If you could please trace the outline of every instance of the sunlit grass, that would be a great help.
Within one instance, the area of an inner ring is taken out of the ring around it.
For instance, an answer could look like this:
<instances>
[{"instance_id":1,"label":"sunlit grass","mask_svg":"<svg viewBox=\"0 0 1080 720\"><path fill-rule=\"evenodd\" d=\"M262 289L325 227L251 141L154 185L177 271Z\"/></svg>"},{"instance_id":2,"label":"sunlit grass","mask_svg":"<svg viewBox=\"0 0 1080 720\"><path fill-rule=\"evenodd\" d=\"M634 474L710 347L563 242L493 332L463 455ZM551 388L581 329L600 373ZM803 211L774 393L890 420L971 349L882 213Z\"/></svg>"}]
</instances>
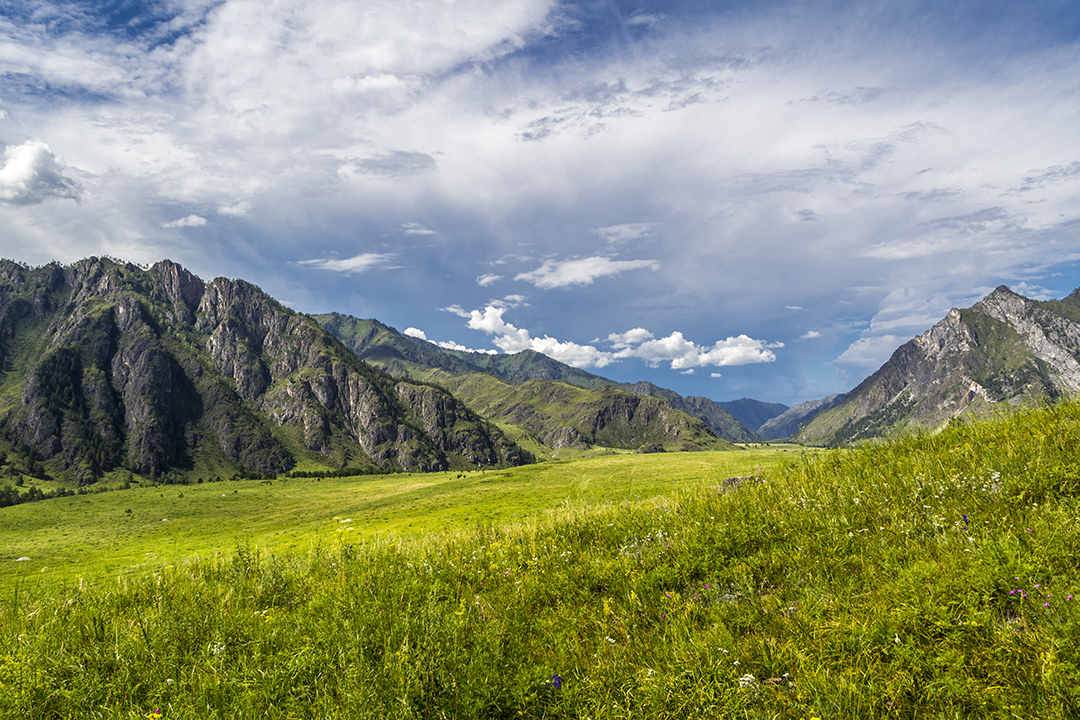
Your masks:
<instances>
[{"instance_id":1,"label":"sunlit grass","mask_svg":"<svg viewBox=\"0 0 1080 720\"><path fill-rule=\"evenodd\" d=\"M782 455L791 461L738 482L722 482L730 473L688 469L670 493L637 493L610 481L659 482L664 466L657 456L622 456L564 464L577 483L548 514L517 512L431 534L391 531L361 536L343 516L321 519L326 528L305 550L261 549L249 543L146 573L99 581L23 588L16 602L9 582L0 615L0 715L16 717L143 717L157 709L166 717L619 718L663 717L838 718L992 717L1067 718L1080 716L1080 508L1077 503L1080 406L1069 403L861 450ZM572 492L607 483L614 489L600 502L581 502Z\"/></svg>"}]
</instances>

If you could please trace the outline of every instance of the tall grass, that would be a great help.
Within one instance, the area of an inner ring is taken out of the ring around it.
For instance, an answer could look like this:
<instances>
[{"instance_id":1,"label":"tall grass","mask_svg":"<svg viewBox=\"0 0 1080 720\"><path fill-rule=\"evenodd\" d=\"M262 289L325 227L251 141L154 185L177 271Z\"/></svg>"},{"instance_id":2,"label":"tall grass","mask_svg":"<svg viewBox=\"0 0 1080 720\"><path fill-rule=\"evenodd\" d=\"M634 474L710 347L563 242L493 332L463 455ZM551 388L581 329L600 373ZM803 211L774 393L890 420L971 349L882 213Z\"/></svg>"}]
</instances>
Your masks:
<instances>
[{"instance_id":1,"label":"tall grass","mask_svg":"<svg viewBox=\"0 0 1080 720\"><path fill-rule=\"evenodd\" d=\"M518 525L488 525L426 538L352 542L344 522L336 538L307 552L273 553L247 546L138 577L3 598L0 619L0 713L3 717L356 718L638 718L642 717L843 718L1001 717L1062 718L1080 717L1080 582L1077 490L1080 483L1080 405L1067 402L869 448L799 456L785 466L740 483L690 482L669 498L588 508L570 506Z\"/></svg>"}]
</instances>

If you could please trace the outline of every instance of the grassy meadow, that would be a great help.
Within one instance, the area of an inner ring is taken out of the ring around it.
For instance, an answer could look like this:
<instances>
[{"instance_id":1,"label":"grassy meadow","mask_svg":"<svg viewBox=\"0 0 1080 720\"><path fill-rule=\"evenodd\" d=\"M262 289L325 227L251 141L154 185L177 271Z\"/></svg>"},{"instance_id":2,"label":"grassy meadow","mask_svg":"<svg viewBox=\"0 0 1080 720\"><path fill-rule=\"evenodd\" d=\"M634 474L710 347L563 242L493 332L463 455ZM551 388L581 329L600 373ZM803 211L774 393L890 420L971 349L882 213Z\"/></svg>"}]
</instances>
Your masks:
<instances>
[{"instance_id":1,"label":"grassy meadow","mask_svg":"<svg viewBox=\"0 0 1080 720\"><path fill-rule=\"evenodd\" d=\"M44 501L0 510L6 557L0 595L0 717L109 718L1080 718L1080 404L1070 401L855 450L607 456L498 472L150 488ZM724 483L735 474L756 478Z\"/></svg>"}]
</instances>

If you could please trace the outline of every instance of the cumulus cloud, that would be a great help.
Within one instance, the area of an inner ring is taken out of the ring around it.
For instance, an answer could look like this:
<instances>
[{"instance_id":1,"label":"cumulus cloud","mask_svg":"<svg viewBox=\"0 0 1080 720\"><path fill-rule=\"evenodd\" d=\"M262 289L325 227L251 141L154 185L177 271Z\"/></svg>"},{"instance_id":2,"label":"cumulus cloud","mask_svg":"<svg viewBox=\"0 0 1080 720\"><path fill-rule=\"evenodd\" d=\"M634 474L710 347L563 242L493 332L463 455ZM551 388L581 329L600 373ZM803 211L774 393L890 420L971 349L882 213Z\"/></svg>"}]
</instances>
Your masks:
<instances>
[{"instance_id":1,"label":"cumulus cloud","mask_svg":"<svg viewBox=\"0 0 1080 720\"><path fill-rule=\"evenodd\" d=\"M803 334L799 339L801 340L810 339L814 339L822 337L822 335L819 331L811 330Z\"/></svg>"},{"instance_id":2,"label":"cumulus cloud","mask_svg":"<svg viewBox=\"0 0 1080 720\"><path fill-rule=\"evenodd\" d=\"M422 340L427 340L426 333L423 331L414 327L407 327L403 332L404 335Z\"/></svg>"},{"instance_id":3,"label":"cumulus cloud","mask_svg":"<svg viewBox=\"0 0 1080 720\"><path fill-rule=\"evenodd\" d=\"M694 367L738 365L772 362L776 359L773 350L784 347L783 343L769 343L751 338L744 334L718 341L711 346L701 346L685 338L681 332L676 331L664 338L646 341L618 353L619 357L637 357L654 367L663 362L670 362L671 368L676 370Z\"/></svg>"},{"instance_id":4,"label":"cumulus cloud","mask_svg":"<svg viewBox=\"0 0 1080 720\"><path fill-rule=\"evenodd\" d=\"M599 256L562 261L548 261L535 270L518 274L514 279L529 282L542 289L561 288L576 285L590 285L596 278L617 275L630 270L646 268L659 269L660 264L653 260L637 260L621 261Z\"/></svg>"},{"instance_id":5,"label":"cumulus cloud","mask_svg":"<svg viewBox=\"0 0 1080 720\"><path fill-rule=\"evenodd\" d=\"M504 314L512 305L502 303L488 305L482 310L463 311L458 305L445 309L468 319L467 327L493 336L493 342L502 352L511 353L533 350L576 367L594 367L601 368L623 359L637 358L654 367L667 361L674 370L691 370L696 367L738 365L773 362L777 358L772 350L784 347L783 343L768 343L742 335L717 342L711 346L701 346L688 340L678 330L665 338L655 339L652 333L642 328L636 328L624 333L610 333L607 339L614 350L602 350L594 345L562 341L549 336L535 337L526 329L519 328L504 319Z\"/></svg>"},{"instance_id":6,"label":"cumulus cloud","mask_svg":"<svg viewBox=\"0 0 1080 720\"><path fill-rule=\"evenodd\" d=\"M0 202L16 205L32 205L41 203L50 198L66 198L80 201L81 189L78 183L64 175L62 165L46 143L36 140L30 140L22 144L5 148L5 163L0 170Z\"/></svg>"},{"instance_id":7,"label":"cumulus cloud","mask_svg":"<svg viewBox=\"0 0 1080 720\"><path fill-rule=\"evenodd\" d=\"M616 348L623 348L638 344L655 337L651 332L643 328L635 328L624 333L613 333L609 334L607 340Z\"/></svg>"},{"instance_id":8,"label":"cumulus cloud","mask_svg":"<svg viewBox=\"0 0 1080 720\"><path fill-rule=\"evenodd\" d=\"M176 220L162 223L163 228L198 227L204 226L208 224L207 219L195 214L193 214Z\"/></svg>"},{"instance_id":9,"label":"cumulus cloud","mask_svg":"<svg viewBox=\"0 0 1080 720\"><path fill-rule=\"evenodd\" d=\"M350 274L360 273L373 268L384 266L394 258L395 254L373 253L365 253L346 259L337 259L325 258L299 261L300 265Z\"/></svg>"}]
</instances>

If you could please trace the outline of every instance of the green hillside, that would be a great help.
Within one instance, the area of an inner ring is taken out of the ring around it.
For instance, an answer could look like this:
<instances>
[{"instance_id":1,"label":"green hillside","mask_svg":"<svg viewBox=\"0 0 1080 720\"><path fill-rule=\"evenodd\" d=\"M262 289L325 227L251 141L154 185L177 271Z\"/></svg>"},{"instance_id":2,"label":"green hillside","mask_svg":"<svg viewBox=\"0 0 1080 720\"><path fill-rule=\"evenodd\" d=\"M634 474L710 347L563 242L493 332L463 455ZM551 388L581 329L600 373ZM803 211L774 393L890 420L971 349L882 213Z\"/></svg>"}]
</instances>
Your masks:
<instances>
[{"instance_id":1,"label":"green hillside","mask_svg":"<svg viewBox=\"0 0 1080 720\"><path fill-rule=\"evenodd\" d=\"M742 425L718 403L703 397L684 397L648 382L618 383L568 365L531 350L510 354L488 354L449 350L403 334L379 322L331 313L314 318L363 360L396 375L444 386L482 415L500 424L507 433L538 457L549 457L566 448L582 448L592 444L631 449L659 445L668 450L720 449L734 443L760 442L762 438ZM622 422L605 429L605 413L618 404L623 412L616 412ZM631 399L631 395L646 399L642 402Z\"/></svg>"},{"instance_id":2,"label":"green hillside","mask_svg":"<svg viewBox=\"0 0 1080 720\"><path fill-rule=\"evenodd\" d=\"M445 496L447 504L556 468L585 495L597 484L616 489L605 504L583 502L572 493L553 511L446 526L444 532L362 535L339 513L349 497L320 507L324 532L293 551L242 542L231 551L190 557L149 571L55 582L38 580L37 560L11 557L0 609L0 715L5 717L542 718L1074 718L1080 715L1080 465L1080 404L1068 401L861 449L773 454L788 460L737 479L705 466L684 474L663 495L638 497L624 483L663 476L664 462L753 457L748 453L628 455L479 474L466 494ZM415 488L405 487L400 500L384 494L382 517L422 517ZM56 503L85 502L84 497L3 508L4 520ZM431 508L439 494L434 485L422 494ZM363 482L352 485L354 502L366 496ZM9 554L20 553L15 534L6 538ZM288 511L266 527L291 524ZM158 553L166 544L146 542L145 551ZM123 520L101 515L102 528ZM492 509L510 499L491 495ZM120 491L95 497L124 500Z\"/></svg>"}]
</instances>

